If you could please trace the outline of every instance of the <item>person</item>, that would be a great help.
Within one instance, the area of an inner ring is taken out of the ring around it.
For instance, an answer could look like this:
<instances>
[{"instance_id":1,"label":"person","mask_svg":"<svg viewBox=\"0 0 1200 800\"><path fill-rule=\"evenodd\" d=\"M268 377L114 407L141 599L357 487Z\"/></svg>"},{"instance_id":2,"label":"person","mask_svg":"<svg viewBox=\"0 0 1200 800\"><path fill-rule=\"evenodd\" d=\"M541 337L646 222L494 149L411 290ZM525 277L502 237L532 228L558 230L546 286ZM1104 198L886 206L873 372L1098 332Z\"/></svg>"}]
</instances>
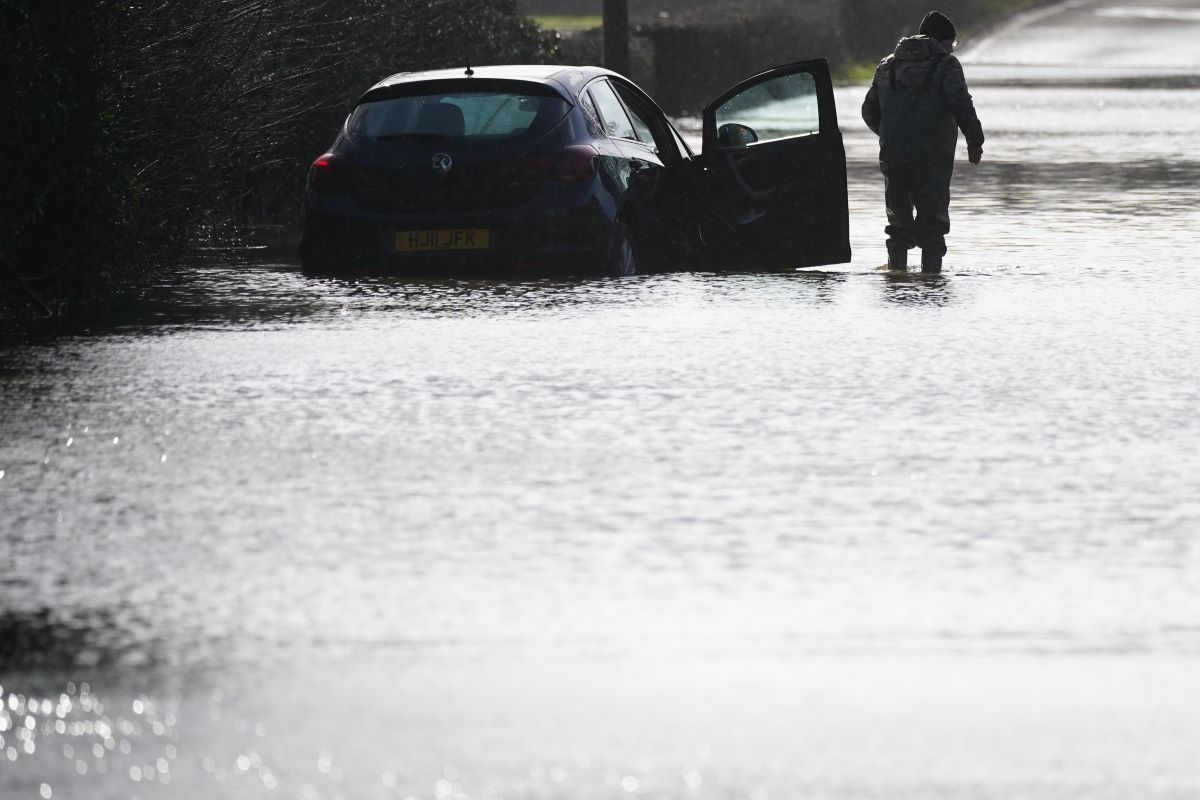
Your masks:
<instances>
[{"instance_id":1,"label":"person","mask_svg":"<svg viewBox=\"0 0 1200 800\"><path fill-rule=\"evenodd\" d=\"M920 246L922 272L939 273L946 250L945 237L950 228L949 212L950 188L959 129L967 140L969 162L977 165L982 159L984 136L959 60L952 54L958 42L953 22L939 11L930 11L923 19L917 35L901 39L892 54L880 61L862 107L863 120L880 139L880 167L885 179L888 267L895 270L907 270L907 251L915 246Z\"/></svg>"}]
</instances>

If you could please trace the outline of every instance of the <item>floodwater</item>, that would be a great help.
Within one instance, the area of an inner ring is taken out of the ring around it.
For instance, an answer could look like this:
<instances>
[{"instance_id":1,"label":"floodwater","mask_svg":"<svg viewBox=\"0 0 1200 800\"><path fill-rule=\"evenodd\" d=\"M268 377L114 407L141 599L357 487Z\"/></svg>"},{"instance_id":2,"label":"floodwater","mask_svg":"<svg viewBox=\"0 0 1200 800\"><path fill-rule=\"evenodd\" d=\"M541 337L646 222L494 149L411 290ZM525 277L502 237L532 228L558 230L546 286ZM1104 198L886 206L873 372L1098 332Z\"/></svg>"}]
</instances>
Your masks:
<instances>
[{"instance_id":1,"label":"floodwater","mask_svg":"<svg viewBox=\"0 0 1200 800\"><path fill-rule=\"evenodd\" d=\"M293 263L211 261L165 278L106 327L0 350L0 793L2 798L410 798L913 798L1194 798L1200 795L1200 339L1198 88L1044 78L1015 85L983 79L973 89L989 137L982 166L958 165L946 273L935 279L882 273L882 189L871 139L856 116L863 86L838 91L850 162L853 262L833 269L761 274L689 273L606 281L507 283L306 279Z\"/></svg>"}]
</instances>

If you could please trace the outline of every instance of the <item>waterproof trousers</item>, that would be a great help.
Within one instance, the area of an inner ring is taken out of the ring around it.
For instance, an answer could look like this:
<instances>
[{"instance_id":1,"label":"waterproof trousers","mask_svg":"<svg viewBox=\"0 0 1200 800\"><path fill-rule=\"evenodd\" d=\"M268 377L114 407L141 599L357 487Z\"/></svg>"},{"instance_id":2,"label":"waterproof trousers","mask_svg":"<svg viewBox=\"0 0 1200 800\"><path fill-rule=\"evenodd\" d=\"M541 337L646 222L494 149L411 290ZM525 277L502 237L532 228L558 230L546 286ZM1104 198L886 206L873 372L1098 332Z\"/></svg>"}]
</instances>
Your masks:
<instances>
[{"instance_id":1,"label":"waterproof trousers","mask_svg":"<svg viewBox=\"0 0 1200 800\"><path fill-rule=\"evenodd\" d=\"M945 237L950 230L949 207L953 162L952 158L944 162L939 159L920 160L898 159L880 160L880 167L885 179L885 201L888 223L885 229L889 252L921 247L924 255L940 258L946 254Z\"/></svg>"}]
</instances>

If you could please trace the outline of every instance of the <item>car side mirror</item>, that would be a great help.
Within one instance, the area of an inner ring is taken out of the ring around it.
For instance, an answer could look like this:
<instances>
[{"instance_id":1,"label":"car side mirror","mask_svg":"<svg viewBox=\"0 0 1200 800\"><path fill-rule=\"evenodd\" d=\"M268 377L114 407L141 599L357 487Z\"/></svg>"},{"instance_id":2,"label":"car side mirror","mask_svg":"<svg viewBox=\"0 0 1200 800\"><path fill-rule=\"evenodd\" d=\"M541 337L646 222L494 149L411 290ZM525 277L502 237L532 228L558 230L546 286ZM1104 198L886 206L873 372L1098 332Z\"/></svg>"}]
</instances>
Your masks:
<instances>
[{"instance_id":1,"label":"car side mirror","mask_svg":"<svg viewBox=\"0 0 1200 800\"><path fill-rule=\"evenodd\" d=\"M746 125L735 123L725 123L718 128L717 137L717 143L718 147L726 148L743 147L758 141L758 137L754 130Z\"/></svg>"}]
</instances>

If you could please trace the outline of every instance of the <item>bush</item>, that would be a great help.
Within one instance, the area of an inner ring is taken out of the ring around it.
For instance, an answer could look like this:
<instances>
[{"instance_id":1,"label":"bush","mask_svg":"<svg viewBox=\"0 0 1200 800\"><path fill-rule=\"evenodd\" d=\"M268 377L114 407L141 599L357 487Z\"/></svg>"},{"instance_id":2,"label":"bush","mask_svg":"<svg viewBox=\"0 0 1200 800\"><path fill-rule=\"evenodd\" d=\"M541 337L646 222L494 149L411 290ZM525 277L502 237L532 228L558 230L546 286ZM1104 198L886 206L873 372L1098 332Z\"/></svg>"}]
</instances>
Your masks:
<instances>
[{"instance_id":1,"label":"bush","mask_svg":"<svg viewBox=\"0 0 1200 800\"><path fill-rule=\"evenodd\" d=\"M110 236L118 226L119 210L109 200L121 193L122 174L114 165L115 142L109 125L113 116L102 105L107 40L115 20L108 7L76 8L72 0L0 0L0 23L7 36L0 53L5 79L0 86L0 107L4 107L0 131L10 150L0 202L0 292L7 307L33 307L45 315L56 311L58 291L39 293L34 287L59 287L75 261L105 260L117 246ZM91 292L106 278L102 269L79 275L88 285L82 289Z\"/></svg>"},{"instance_id":2,"label":"bush","mask_svg":"<svg viewBox=\"0 0 1200 800\"><path fill-rule=\"evenodd\" d=\"M462 64L466 48L476 64L547 60L551 42L517 13L514 0L170 0L149 4L117 0L0 0L5 82L0 89L11 159L6 171L0 234L0 314L58 315L64 308L98 302L140 282L157 265L175 260L201 237L221 236L232 224L294 214L307 165L330 141L343 116L363 89L389 73Z\"/></svg>"}]
</instances>

